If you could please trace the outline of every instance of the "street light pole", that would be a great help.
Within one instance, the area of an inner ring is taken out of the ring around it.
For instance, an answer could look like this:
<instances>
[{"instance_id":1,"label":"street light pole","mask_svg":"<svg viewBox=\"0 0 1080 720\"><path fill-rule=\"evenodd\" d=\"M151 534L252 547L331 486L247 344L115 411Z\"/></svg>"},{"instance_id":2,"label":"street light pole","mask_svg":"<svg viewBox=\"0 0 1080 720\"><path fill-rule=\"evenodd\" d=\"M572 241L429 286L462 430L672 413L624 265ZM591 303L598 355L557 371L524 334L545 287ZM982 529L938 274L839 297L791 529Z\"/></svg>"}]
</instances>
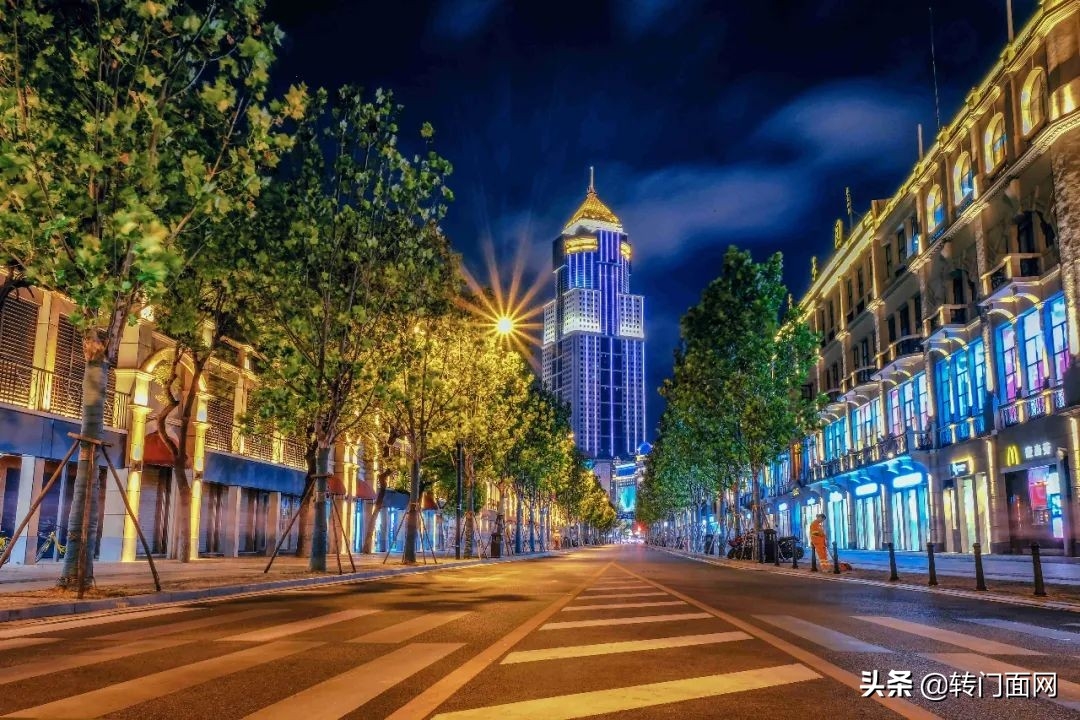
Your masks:
<instances>
[{"instance_id":1,"label":"street light pole","mask_svg":"<svg viewBox=\"0 0 1080 720\"><path fill-rule=\"evenodd\" d=\"M456 444L457 461L456 484L456 501L457 509L455 523L455 558L461 560L461 547L462 537L461 526L462 522L463 500L462 496L463 484L463 443L459 439Z\"/></svg>"}]
</instances>

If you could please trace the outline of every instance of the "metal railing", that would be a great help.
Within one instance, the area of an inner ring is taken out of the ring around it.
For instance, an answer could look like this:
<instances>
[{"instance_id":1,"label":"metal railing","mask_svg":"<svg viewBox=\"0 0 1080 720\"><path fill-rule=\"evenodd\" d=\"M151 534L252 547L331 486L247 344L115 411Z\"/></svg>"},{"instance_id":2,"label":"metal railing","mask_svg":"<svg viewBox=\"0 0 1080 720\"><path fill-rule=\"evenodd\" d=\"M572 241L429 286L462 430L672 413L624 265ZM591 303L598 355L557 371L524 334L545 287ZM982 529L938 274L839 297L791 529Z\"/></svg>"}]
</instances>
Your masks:
<instances>
[{"instance_id":1,"label":"metal railing","mask_svg":"<svg viewBox=\"0 0 1080 720\"><path fill-rule=\"evenodd\" d=\"M7 358L0 357L0 401L28 409L48 412L72 419L82 418L83 410L83 392L82 377L53 371L49 371ZM131 395L113 390L106 393L104 415L106 426L117 429L127 429Z\"/></svg>"},{"instance_id":2,"label":"metal railing","mask_svg":"<svg viewBox=\"0 0 1080 720\"><path fill-rule=\"evenodd\" d=\"M939 306L935 312L925 320L925 331L928 336L946 326L966 326L972 314L967 305L946 304Z\"/></svg>"},{"instance_id":3,"label":"metal railing","mask_svg":"<svg viewBox=\"0 0 1080 720\"><path fill-rule=\"evenodd\" d=\"M1013 253L1004 256L997 266L981 276L983 296L987 297L995 292L1003 286L1017 279L1024 278L1037 278L1041 276L1042 258L1039 253Z\"/></svg>"}]
</instances>

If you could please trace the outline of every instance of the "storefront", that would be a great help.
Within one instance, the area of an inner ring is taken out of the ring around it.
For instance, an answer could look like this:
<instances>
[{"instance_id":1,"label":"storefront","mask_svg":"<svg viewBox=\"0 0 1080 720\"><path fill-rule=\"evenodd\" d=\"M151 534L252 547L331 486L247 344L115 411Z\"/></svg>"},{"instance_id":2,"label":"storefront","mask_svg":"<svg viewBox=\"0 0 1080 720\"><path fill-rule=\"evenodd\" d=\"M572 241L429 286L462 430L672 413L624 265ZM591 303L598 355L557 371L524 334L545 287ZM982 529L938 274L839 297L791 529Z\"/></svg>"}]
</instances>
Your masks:
<instances>
[{"instance_id":1,"label":"storefront","mask_svg":"<svg viewBox=\"0 0 1080 720\"><path fill-rule=\"evenodd\" d=\"M892 524L892 541L896 550L919 551L925 548L929 535L927 486L926 475L920 471L911 471L891 479L891 489L890 508Z\"/></svg>"},{"instance_id":2,"label":"storefront","mask_svg":"<svg viewBox=\"0 0 1080 720\"><path fill-rule=\"evenodd\" d=\"M791 514L788 502L781 502L777 505L776 520L775 528L779 537L788 537L792 535L792 531Z\"/></svg>"},{"instance_id":3,"label":"storefront","mask_svg":"<svg viewBox=\"0 0 1080 720\"><path fill-rule=\"evenodd\" d=\"M1009 537L1010 548L1013 553L1030 553L1031 543L1038 543L1042 550L1063 551L1065 534L1062 495L1064 469L1058 459L1056 444L1048 440L1023 444L1002 444L1000 448L1002 471L1008 507Z\"/></svg>"},{"instance_id":4,"label":"storefront","mask_svg":"<svg viewBox=\"0 0 1080 720\"><path fill-rule=\"evenodd\" d=\"M838 548L848 548L848 500L846 494L840 491L831 491L828 496L827 523L827 539L830 544L835 543Z\"/></svg>"},{"instance_id":5,"label":"storefront","mask_svg":"<svg viewBox=\"0 0 1080 720\"><path fill-rule=\"evenodd\" d=\"M882 548L882 496L883 490L880 484L876 482L860 484L854 488L855 502L855 540L857 549L877 550Z\"/></svg>"},{"instance_id":6,"label":"storefront","mask_svg":"<svg viewBox=\"0 0 1080 720\"><path fill-rule=\"evenodd\" d=\"M990 512L988 479L985 472L976 472L973 459L965 458L947 464L948 479L944 481L942 495L945 531L945 550L949 552L970 553L978 542L983 553L990 553Z\"/></svg>"},{"instance_id":7,"label":"storefront","mask_svg":"<svg viewBox=\"0 0 1080 720\"><path fill-rule=\"evenodd\" d=\"M801 530L802 540L806 547L811 547L810 526L816 518L818 514L824 512L822 503L820 498L813 496L809 496L806 500L802 508L802 518L803 518Z\"/></svg>"}]
</instances>

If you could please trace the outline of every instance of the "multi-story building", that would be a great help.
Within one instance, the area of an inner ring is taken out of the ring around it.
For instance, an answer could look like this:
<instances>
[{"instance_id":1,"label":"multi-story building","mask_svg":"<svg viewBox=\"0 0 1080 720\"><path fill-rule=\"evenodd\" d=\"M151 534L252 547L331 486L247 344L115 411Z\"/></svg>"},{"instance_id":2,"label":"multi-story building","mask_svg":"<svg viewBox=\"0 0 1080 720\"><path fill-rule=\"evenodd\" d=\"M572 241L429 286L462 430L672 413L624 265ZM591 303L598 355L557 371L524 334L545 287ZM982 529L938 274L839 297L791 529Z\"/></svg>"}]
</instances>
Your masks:
<instances>
[{"instance_id":1,"label":"multi-story building","mask_svg":"<svg viewBox=\"0 0 1080 720\"><path fill-rule=\"evenodd\" d=\"M544 306L543 382L572 408L572 426L576 443L585 454L599 461L596 468L609 493L612 487L611 459L633 460L645 437L645 398L643 296L630 293L632 247L618 217L598 198L591 179L586 198L553 243L555 298Z\"/></svg>"},{"instance_id":2,"label":"multi-story building","mask_svg":"<svg viewBox=\"0 0 1080 720\"><path fill-rule=\"evenodd\" d=\"M1080 397L1074 378L1078 339L1077 305L1080 283L1080 0L1041 0L1032 20L1007 46L986 79L971 91L957 117L938 134L895 196L875 203L853 229L837 223L832 257L811 269L812 283L802 302L812 327L821 335L820 356L811 378L812 390L828 397L820 431L802 440L768 473L766 513L780 530L805 535L816 512L826 512L831 539L846 548L924 550L929 541L940 551L969 552L977 542L985 553L1023 553L1036 541L1044 551L1076 555L1080 538L1080 438L1077 427Z\"/></svg>"}]
</instances>

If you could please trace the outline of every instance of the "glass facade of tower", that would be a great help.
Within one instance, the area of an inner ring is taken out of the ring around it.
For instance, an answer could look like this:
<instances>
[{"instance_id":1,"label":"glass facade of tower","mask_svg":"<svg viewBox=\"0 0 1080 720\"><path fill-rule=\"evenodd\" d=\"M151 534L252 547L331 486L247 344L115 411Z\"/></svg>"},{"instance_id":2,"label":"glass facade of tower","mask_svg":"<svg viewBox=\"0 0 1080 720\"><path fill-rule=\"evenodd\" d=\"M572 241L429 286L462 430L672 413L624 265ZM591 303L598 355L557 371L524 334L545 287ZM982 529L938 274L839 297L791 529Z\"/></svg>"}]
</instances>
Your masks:
<instances>
[{"instance_id":1,"label":"glass facade of tower","mask_svg":"<svg viewBox=\"0 0 1080 720\"><path fill-rule=\"evenodd\" d=\"M575 442L584 453L593 458L633 457L645 439L644 346L643 296L630 293L632 247L618 218L599 199L591 186L585 201L553 244L553 262L556 297L544 307L543 376L545 385L571 406Z\"/></svg>"}]
</instances>

